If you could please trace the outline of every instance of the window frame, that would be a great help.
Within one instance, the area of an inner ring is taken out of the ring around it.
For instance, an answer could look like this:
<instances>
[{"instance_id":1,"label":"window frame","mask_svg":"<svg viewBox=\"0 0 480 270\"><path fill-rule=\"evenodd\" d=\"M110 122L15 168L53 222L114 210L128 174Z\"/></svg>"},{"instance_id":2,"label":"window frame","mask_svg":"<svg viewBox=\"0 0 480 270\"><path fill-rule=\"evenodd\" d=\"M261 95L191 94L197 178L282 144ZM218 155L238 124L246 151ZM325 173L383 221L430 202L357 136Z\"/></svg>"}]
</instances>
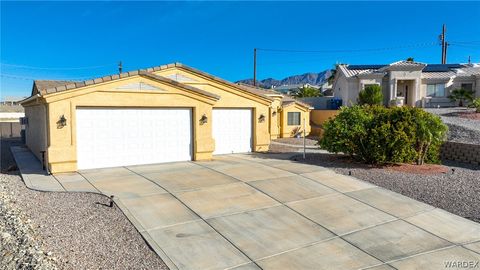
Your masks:
<instances>
[{"instance_id":1,"label":"window frame","mask_svg":"<svg viewBox=\"0 0 480 270\"><path fill-rule=\"evenodd\" d=\"M301 124L301 112L287 112L287 125L290 126L300 126ZM295 116L298 115L298 119L295 119ZM292 118L290 118L290 115L292 115ZM298 124L295 123L298 122ZM295 121L296 120L298 121Z\"/></svg>"},{"instance_id":2,"label":"window frame","mask_svg":"<svg viewBox=\"0 0 480 270\"><path fill-rule=\"evenodd\" d=\"M446 88L444 83L433 83L431 84L427 84L426 91L426 97L430 97L434 98L437 97L441 98L442 97L446 97ZM442 86L443 88L443 95L438 95L439 86ZM429 87L432 86L434 87L433 94L434 95L429 95Z\"/></svg>"},{"instance_id":3,"label":"window frame","mask_svg":"<svg viewBox=\"0 0 480 270\"><path fill-rule=\"evenodd\" d=\"M460 86L460 88L464 89L468 91L473 91L474 87L473 89L473 83L461 83ZM469 89L462 87L465 85L470 85L470 88Z\"/></svg>"}]
</instances>

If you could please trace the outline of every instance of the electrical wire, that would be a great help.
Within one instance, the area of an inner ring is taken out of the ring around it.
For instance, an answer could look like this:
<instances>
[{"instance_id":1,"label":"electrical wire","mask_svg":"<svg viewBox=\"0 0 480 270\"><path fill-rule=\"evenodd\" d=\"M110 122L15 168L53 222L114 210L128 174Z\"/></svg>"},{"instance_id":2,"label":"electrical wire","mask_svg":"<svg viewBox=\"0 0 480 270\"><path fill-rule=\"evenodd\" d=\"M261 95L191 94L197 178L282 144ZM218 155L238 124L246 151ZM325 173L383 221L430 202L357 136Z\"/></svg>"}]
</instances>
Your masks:
<instances>
[{"instance_id":1,"label":"electrical wire","mask_svg":"<svg viewBox=\"0 0 480 270\"><path fill-rule=\"evenodd\" d=\"M8 78L24 80L39 80L38 78L28 77L21 76L9 74L0 74L1 77ZM57 78L53 80L73 80L73 81L77 80L79 81L89 79L93 77L73 77L71 78ZM43 79L47 80L44 78L43 78Z\"/></svg>"},{"instance_id":2,"label":"electrical wire","mask_svg":"<svg viewBox=\"0 0 480 270\"><path fill-rule=\"evenodd\" d=\"M25 65L21 65L4 63L0 63L3 66L21 68L29 69L46 70L80 70L93 69L97 69L107 67L114 67L118 64L110 64L94 66L82 67L57 67L59 68L51 67L38 67Z\"/></svg>"},{"instance_id":3,"label":"electrical wire","mask_svg":"<svg viewBox=\"0 0 480 270\"><path fill-rule=\"evenodd\" d=\"M427 42L425 43L421 43L402 46L388 47L381 48L363 49L350 49L328 50L304 50L286 49L282 49L260 48L256 48L258 52L259 51L274 52L297 53L337 53L360 52L366 52L381 51L385 51L401 49L421 47L435 46L438 45L437 42Z\"/></svg>"}]
</instances>

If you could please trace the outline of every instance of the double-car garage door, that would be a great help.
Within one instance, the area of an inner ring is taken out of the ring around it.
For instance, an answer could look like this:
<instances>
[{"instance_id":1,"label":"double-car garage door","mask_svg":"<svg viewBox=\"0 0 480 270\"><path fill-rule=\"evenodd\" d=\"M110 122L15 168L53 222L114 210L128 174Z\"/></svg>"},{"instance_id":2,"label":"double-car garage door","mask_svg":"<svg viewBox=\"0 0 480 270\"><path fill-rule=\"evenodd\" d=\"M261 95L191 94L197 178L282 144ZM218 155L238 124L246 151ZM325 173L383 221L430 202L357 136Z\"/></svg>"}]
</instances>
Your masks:
<instances>
[{"instance_id":1,"label":"double-car garage door","mask_svg":"<svg viewBox=\"0 0 480 270\"><path fill-rule=\"evenodd\" d=\"M151 109L135 108L77 108L76 112L77 142L77 169L86 169L169 162L192 160L193 149L192 110L188 108L155 108ZM252 114L250 109L214 109L212 117L213 136L216 142L215 154L250 152L252 143Z\"/></svg>"}]
</instances>

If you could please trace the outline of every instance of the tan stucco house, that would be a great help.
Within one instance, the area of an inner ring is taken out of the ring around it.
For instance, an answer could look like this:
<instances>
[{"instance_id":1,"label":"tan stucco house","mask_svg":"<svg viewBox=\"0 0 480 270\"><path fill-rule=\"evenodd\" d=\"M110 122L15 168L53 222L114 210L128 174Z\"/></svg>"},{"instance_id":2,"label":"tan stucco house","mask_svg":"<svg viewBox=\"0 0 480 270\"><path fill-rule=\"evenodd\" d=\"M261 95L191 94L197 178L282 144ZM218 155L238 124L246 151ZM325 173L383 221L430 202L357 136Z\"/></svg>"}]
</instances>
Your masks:
<instances>
[{"instance_id":1,"label":"tan stucco house","mask_svg":"<svg viewBox=\"0 0 480 270\"><path fill-rule=\"evenodd\" d=\"M384 101L384 105L392 105L392 104L422 107L452 106L456 105L447 97L453 89L462 88L475 92L476 97L480 97L480 64L427 64L410 61L400 61L387 65L338 65L333 84L333 89L335 97L342 99L344 105L356 104L359 92L367 86L372 84L376 84L382 86Z\"/></svg>"},{"instance_id":2,"label":"tan stucco house","mask_svg":"<svg viewBox=\"0 0 480 270\"><path fill-rule=\"evenodd\" d=\"M214 155L268 150L271 139L291 136L305 125L307 135L310 131L309 118L310 106L287 97L277 92L235 84L182 64L176 63L79 82L61 81L34 81L31 97L24 100L26 145L41 161L44 150L45 164L52 173L67 172L86 169L190 160L211 160Z\"/></svg>"}]
</instances>

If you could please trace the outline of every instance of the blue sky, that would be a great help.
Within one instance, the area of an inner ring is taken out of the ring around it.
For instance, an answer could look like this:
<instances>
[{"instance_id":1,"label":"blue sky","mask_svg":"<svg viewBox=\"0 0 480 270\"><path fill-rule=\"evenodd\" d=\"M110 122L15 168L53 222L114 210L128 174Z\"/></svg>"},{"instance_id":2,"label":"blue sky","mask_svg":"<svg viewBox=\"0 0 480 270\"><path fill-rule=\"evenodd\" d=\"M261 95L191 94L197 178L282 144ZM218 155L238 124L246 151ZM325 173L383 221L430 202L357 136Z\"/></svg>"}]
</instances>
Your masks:
<instances>
[{"instance_id":1,"label":"blue sky","mask_svg":"<svg viewBox=\"0 0 480 270\"><path fill-rule=\"evenodd\" d=\"M252 77L253 47L260 48L327 51L319 53L295 53L258 51L258 78L279 78L307 72L317 72L330 68L337 62L353 64L383 64L414 57L417 62L438 63L440 59L440 47L437 43L442 24L447 24L447 38L453 45L449 47L448 62L466 62L470 54L473 62L480 62L480 3L476 2L225 2L1 2L1 96L29 95L33 79L73 79L79 80L116 73L118 60L123 60L125 71L154 66L177 61L232 81ZM331 50L346 50L337 53ZM363 51L369 49L379 49L383 50Z\"/></svg>"}]
</instances>

